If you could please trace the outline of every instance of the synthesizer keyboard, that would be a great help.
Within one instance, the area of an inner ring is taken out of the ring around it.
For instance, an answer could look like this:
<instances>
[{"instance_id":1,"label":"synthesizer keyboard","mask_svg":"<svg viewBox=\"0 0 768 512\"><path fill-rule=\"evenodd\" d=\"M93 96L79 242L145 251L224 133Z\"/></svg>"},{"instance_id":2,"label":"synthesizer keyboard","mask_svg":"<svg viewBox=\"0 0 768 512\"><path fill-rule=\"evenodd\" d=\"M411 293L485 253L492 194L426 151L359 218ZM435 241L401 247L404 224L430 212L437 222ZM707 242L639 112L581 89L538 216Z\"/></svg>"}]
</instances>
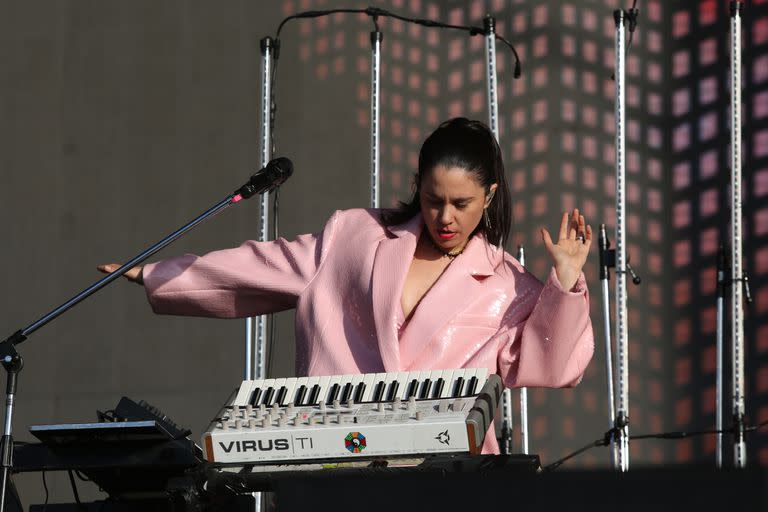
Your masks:
<instances>
[{"instance_id":1,"label":"synthesizer keyboard","mask_svg":"<svg viewBox=\"0 0 768 512\"><path fill-rule=\"evenodd\" d=\"M502 393L501 379L496 375L488 375L487 369L451 370L386 373L243 381L230 403L225 405L202 438L207 461L223 464L298 463L304 461L327 461L453 453L479 453L487 430L490 426Z\"/></svg>"}]
</instances>

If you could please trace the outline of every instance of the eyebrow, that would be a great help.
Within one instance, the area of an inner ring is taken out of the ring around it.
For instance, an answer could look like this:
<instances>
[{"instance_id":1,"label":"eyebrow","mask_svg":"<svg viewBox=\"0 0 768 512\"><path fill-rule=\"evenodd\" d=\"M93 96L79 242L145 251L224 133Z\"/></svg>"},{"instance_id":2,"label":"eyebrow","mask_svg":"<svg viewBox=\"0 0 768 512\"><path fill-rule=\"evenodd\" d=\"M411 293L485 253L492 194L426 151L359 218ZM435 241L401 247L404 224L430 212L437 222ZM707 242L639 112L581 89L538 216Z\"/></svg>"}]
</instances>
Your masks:
<instances>
[{"instance_id":1,"label":"eyebrow","mask_svg":"<svg viewBox=\"0 0 768 512\"><path fill-rule=\"evenodd\" d=\"M470 196L471 197L464 197L454 198L450 201L455 202L466 202L470 201L474 198ZM439 200L442 199L429 192L426 192L427 197L431 199L437 199Z\"/></svg>"}]
</instances>

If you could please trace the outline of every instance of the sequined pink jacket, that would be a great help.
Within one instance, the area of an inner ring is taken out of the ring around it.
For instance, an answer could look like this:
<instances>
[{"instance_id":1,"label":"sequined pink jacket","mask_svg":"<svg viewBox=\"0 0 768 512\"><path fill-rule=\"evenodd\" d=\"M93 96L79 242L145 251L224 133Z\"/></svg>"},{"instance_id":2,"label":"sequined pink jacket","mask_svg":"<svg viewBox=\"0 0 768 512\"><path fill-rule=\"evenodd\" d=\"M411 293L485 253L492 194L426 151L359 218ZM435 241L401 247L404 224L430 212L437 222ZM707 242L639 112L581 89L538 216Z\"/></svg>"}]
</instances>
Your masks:
<instances>
[{"instance_id":1,"label":"sequined pink jacket","mask_svg":"<svg viewBox=\"0 0 768 512\"><path fill-rule=\"evenodd\" d=\"M475 236L422 299L398 340L398 322L401 292L423 224L420 216L396 227L381 226L378 210L355 209L335 212L320 234L302 235L292 241L246 242L237 248L213 252L204 256L186 255L145 266L144 283L151 306L156 313L220 317L224 318L243 317L295 308L296 375L324 375L478 367L500 374L508 387L531 386L564 387L578 384L593 353L593 338L586 285L582 274L572 292L563 290L553 270L544 285L524 270L514 258L486 243L482 236ZM498 452L495 436L487 436L483 452Z\"/></svg>"}]
</instances>

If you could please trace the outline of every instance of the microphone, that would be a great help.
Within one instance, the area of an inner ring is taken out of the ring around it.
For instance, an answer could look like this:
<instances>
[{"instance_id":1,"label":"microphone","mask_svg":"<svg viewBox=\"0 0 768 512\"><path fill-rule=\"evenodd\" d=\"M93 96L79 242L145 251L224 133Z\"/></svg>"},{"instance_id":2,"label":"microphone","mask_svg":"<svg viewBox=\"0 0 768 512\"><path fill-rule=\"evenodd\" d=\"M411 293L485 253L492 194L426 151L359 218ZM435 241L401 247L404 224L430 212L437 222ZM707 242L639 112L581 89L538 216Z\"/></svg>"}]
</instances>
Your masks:
<instances>
[{"instance_id":1,"label":"microphone","mask_svg":"<svg viewBox=\"0 0 768 512\"><path fill-rule=\"evenodd\" d=\"M270 192L282 184L292 175L293 169L293 165L290 159L283 157L279 157L270 161L264 168L253 174L247 183L234 192L242 198L240 199L247 199L256 194L261 194Z\"/></svg>"}]
</instances>

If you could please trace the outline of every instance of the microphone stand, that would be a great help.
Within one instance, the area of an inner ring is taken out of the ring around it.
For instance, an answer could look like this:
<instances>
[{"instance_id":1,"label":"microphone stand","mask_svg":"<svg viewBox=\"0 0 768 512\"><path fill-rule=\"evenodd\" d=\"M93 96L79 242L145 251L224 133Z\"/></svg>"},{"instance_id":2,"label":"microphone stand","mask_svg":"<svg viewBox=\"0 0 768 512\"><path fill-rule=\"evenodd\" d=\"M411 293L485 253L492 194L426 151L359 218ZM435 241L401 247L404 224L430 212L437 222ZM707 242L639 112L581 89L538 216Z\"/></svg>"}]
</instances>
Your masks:
<instances>
[{"instance_id":1,"label":"microphone stand","mask_svg":"<svg viewBox=\"0 0 768 512\"><path fill-rule=\"evenodd\" d=\"M743 293L747 283L746 276L742 270L742 204L741 173L742 169L741 154L741 111L742 107L741 96L741 13L743 4L739 1L732 1L730 5L731 27L731 74L730 78L731 92L731 114L730 118L731 136L731 253L730 261L731 271L731 318L732 398L732 417L734 432L733 444L734 466L738 468L745 468L747 455L744 434L745 399L744 394L744 338Z\"/></svg>"},{"instance_id":2,"label":"microphone stand","mask_svg":"<svg viewBox=\"0 0 768 512\"><path fill-rule=\"evenodd\" d=\"M381 48L383 36L378 23L378 15L372 15L375 30L370 33L371 51L371 117L370 121L371 127L371 152L370 156L371 172L371 206L374 208L380 208L380 92Z\"/></svg>"},{"instance_id":3,"label":"microphone stand","mask_svg":"<svg viewBox=\"0 0 768 512\"><path fill-rule=\"evenodd\" d=\"M717 276L716 309L717 313L716 322L716 395L715 399L716 423L716 466L718 469L722 468L723 444L723 436L722 432L723 426L723 374L724 318L725 294L726 282L725 277L727 266L725 248L721 245L718 250L717 257Z\"/></svg>"},{"instance_id":4,"label":"microphone stand","mask_svg":"<svg viewBox=\"0 0 768 512\"><path fill-rule=\"evenodd\" d=\"M610 311L609 281L610 277L609 268L615 267L615 250L610 250L610 242L607 236L605 224L601 224L599 236L599 255L600 277L602 293L602 308L604 323L606 370L608 394L608 409L610 440L610 446L611 464L614 469L618 469L617 464L617 448L616 439L613 430L613 424L615 416L615 402L613 382L614 377L613 373L612 358L611 328Z\"/></svg>"},{"instance_id":5,"label":"microphone stand","mask_svg":"<svg viewBox=\"0 0 768 512\"><path fill-rule=\"evenodd\" d=\"M2 466L2 487L0 491L0 512L4 512L9 478L13 465L13 453L12 420L19 374L23 367L23 360L15 347L27 339L34 332L119 278L129 270L143 262L182 236L203 221L242 200L274 188L274 183L264 184L258 178L264 177L257 173L244 185L223 199L191 221L132 258L115 271L83 290L59 306L50 311L28 326L18 330L0 343L0 360L7 373L6 398L6 411L3 435L0 444L0 462Z\"/></svg>"}]
</instances>

